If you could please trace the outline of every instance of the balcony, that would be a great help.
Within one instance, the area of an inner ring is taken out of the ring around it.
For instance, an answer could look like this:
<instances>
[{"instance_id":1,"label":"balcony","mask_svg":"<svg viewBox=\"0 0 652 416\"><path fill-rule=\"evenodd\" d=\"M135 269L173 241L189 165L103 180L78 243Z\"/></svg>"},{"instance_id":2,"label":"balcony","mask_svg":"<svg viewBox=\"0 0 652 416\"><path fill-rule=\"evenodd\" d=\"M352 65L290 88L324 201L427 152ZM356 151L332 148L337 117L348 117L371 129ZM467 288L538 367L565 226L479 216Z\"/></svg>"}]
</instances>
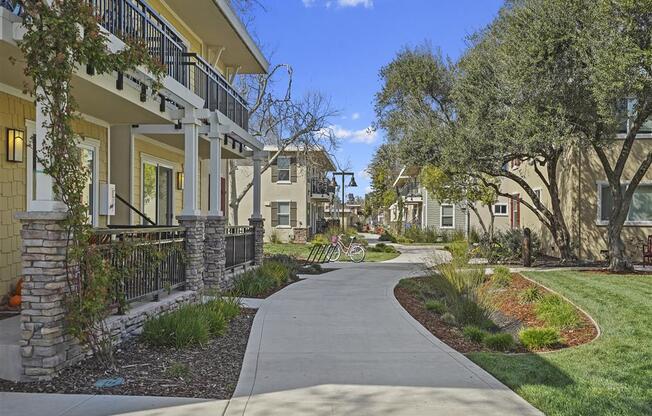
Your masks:
<instances>
[{"instance_id":1,"label":"balcony","mask_svg":"<svg viewBox=\"0 0 652 416\"><path fill-rule=\"evenodd\" d=\"M422 203L423 199L421 191L418 183L414 182L408 182L399 189L399 193L403 198L406 203Z\"/></svg>"},{"instance_id":2,"label":"balcony","mask_svg":"<svg viewBox=\"0 0 652 416\"><path fill-rule=\"evenodd\" d=\"M310 194L312 199L324 201L330 201L331 198L335 191L335 189L330 185L330 181L325 178L313 178L310 182Z\"/></svg>"},{"instance_id":3,"label":"balcony","mask_svg":"<svg viewBox=\"0 0 652 416\"><path fill-rule=\"evenodd\" d=\"M226 80L223 76L200 56L194 53L185 53L185 57L189 60L184 64L192 66L191 82L191 90L196 94L204 99L205 103L204 107L213 111L218 110L247 132L249 117L247 103L231 85Z\"/></svg>"}]
</instances>

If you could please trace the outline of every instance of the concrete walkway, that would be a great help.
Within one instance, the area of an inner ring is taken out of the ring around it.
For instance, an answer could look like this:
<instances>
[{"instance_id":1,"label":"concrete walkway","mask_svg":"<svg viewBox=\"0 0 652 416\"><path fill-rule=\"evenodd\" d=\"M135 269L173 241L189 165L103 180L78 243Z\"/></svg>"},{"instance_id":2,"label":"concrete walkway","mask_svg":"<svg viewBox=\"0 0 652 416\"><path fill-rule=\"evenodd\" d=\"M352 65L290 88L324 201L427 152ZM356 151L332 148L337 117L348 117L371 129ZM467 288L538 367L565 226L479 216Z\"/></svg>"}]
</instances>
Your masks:
<instances>
[{"instance_id":1,"label":"concrete walkway","mask_svg":"<svg viewBox=\"0 0 652 416\"><path fill-rule=\"evenodd\" d=\"M435 249L426 247L403 248L404 254L390 263L340 264L338 270L306 279L277 293L264 302L256 316L235 395L227 407L226 415L536 415L541 414L517 395L470 361L435 338L405 312L393 296L393 288L400 278L418 272L418 263Z\"/></svg>"}]
</instances>

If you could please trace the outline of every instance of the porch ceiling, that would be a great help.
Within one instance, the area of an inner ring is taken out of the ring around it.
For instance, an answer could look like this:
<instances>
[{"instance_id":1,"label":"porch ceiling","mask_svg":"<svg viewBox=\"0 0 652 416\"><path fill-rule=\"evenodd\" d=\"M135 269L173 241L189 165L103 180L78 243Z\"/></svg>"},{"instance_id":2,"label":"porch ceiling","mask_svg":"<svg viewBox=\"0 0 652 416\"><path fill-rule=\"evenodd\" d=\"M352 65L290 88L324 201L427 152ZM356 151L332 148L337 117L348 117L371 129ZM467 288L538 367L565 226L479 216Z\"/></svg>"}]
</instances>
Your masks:
<instances>
[{"instance_id":1,"label":"porch ceiling","mask_svg":"<svg viewBox=\"0 0 652 416\"><path fill-rule=\"evenodd\" d=\"M184 149L184 136L181 132L180 134L148 134L145 136L160 142L183 151ZM210 142L202 137L199 141L199 157L202 159L210 159ZM226 146L222 144L221 159L243 159L243 155L233 151L230 145Z\"/></svg>"}]
</instances>

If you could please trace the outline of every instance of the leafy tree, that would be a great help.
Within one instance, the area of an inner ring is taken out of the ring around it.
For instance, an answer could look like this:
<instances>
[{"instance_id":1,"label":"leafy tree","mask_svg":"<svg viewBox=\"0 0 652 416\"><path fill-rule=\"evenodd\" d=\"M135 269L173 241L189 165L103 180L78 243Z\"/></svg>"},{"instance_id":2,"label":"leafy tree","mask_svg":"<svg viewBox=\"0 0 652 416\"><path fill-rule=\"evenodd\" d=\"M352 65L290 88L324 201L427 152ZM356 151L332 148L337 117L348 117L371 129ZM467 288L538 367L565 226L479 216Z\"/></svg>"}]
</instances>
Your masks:
<instances>
[{"instance_id":1,"label":"leafy tree","mask_svg":"<svg viewBox=\"0 0 652 416\"><path fill-rule=\"evenodd\" d=\"M381 211L385 212L385 218L388 216L387 210L393 203L397 201L397 193L393 186L394 180L400 171L401 167L396 157L396 145L391 143L383 143L376 151L367 169L371 179L371 186L372 190L368 195L367 202L373 211L377 212Z\"/></svg>"},{"instance_id":2,"label":"leafy tree","mask_svg":"<svg viewBox=\"0 0 652 416\"><path fill-rule=\"evenodd\" d=\"M489 235L489 239L493 239L494 223L494 215L492 207L496 200L496 192L493 186L488 186L483 182L471 176L447 172L437 166L431 165L426 165L421 171L419 176L421 184L439 201L446 201L457 204L463 203L475 214L484 233ZM488 227L484 222L478 208L478 203L487 207L490 215L490 222ZM487 183L491 180L486 179Z\"/></svg>"}]
</instances>

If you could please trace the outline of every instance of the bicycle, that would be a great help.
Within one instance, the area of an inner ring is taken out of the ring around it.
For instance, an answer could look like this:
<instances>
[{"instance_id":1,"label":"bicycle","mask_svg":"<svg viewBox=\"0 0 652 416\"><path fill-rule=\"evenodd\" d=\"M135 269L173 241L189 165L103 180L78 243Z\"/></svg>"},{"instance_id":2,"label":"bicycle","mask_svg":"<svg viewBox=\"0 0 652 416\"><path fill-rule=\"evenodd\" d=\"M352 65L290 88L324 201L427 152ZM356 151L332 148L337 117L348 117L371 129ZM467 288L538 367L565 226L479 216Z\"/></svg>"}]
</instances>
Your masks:
<instances>
[{"instance_id":1,"label":"bicycle","mask_svg":"<svg viewBox=\"0 0 652 416\"><path fill-rule=\"evenodd\" d=\"M338 261L342 253L342 252L348 256L352 262L357 263L363 262L366 256L366 252L365 248L361 244L352 242L356 237L350 237L350 241L348 247L342 240L343 234L338 236L332 236L331 243L334 248L330 257L330 261Z\"/></svg>"}]
</instances>

